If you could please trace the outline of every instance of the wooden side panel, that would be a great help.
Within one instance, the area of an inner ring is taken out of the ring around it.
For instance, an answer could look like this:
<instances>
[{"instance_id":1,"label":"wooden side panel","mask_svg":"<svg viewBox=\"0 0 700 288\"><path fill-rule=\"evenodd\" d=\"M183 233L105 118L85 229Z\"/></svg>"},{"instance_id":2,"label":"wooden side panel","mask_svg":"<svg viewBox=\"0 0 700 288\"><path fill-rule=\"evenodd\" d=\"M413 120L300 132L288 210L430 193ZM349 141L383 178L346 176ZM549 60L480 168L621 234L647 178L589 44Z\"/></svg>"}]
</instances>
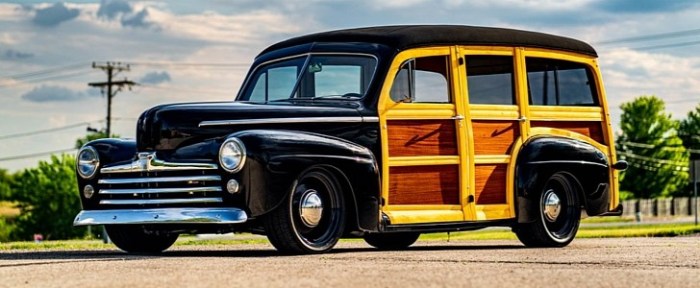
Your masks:
<instances>
[{"instance_id":1,"label":"wooden side panel","mask_svg":"<svg viewBox=\"0 0 700 288\"><path fill-rule=\"evenodd\" d=\"M457 155L457 145L455 121L450 119L443 120L387 120L388 134L389 156L396 156Z\"/></svg>"},{"instance_id":2,"label":"wooden side panel","mask_svg":"<svg viewBox=\"0 0 700 288\"><path fill-rule=\"evenodd\" d=\"M477 205L484 204L506 204L506 184L507 164L488 164L486 165L475 165L475 191L476 203Z\"/></svg>"},{"instance_id":3,"label":"wooden side panel","mask_svg":"<svg viewBox=\"0 0 700 288\"><path fill-rule=\"evenodd\" d=\"M598 121L531 121L531 127L546 127L567 130L588 136L598 142L605 144L602 126L602 122Z\"/></svg>"},{"instance_id":4,"label":"wooden side panel","mask_svg":"<svg viewBox=\"0 0 700 288\"><path fill-rule=\"evenodd\" d=\"M474 120L472 121L475 155L500 155L511 154L511 150L514 142L520 135L520 129L518 121L514 120Z\"/></svg>"},{"instance_id":5,"label":"wooden side panel","mask_svg":"<svg viewBox=\"0 0 700 288\"><path fill-rule=\"evenodd\" d=\"M458 165L435 165L431 166L408 166L390 167L389 192L389 197L388 202L390 205L413 204L460 204L458 187L459 187Z\"/></svg>"}]
</instances>

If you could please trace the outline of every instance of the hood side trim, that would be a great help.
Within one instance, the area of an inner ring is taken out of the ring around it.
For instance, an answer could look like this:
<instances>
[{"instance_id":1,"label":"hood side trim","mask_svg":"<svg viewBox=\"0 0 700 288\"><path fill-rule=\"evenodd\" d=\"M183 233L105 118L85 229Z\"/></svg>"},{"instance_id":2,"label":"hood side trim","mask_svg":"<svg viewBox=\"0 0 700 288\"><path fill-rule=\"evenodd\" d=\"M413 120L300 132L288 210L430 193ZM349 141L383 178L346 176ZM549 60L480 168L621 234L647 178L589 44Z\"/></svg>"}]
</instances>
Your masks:
<instances>
[{"instance_id":1,"label":"hood side trim","mask_svg":"<svg viewBox=\"0 0 700 288\"><path fill-rule=\"evenodd\" d=\"M251 119L229 120L221 120L203 121L199 123L199 127L222 126L236 125L275 124L302 123L336 122L337 123L368 123L379 122L379 117L291 117L289 118L265 118Z\"/></svg>"}]
</instances>

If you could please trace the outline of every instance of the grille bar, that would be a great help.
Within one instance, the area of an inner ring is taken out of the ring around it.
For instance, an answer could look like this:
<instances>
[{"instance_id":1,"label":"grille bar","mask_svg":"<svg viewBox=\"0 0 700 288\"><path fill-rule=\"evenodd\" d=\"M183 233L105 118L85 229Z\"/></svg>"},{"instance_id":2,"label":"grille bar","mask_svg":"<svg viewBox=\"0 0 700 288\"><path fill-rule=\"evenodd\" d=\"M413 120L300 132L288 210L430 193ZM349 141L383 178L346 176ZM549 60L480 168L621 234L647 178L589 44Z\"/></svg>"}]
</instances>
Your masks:
<instances>
[{"instance_id":1,"label":"grille bar","mask_svg":"<svg viewBox=\"0 0 700 288\"><path fill-rule=\"evenodd\" d=\"M109 199L101 200L100 203L102 205L142 205L165 204L184 204L207 203L222 203L223 199L219 197L213 197L209 198L195 198L173 199Z\"/></svg>"},{"instance_id":2,"label":"grille bar","mask_svg":"<svg viewBox=\"0 0 700 288\"><path fill-rule=\"evenodd\" d=\"M107 178L98 180L98 184L137 184L160 183L190 182L207 181L221 181L221 177L216 175L206 175L204 176L194 176L172 177L157 177L135 178Z\"/></svg>"},{"instance_id":3,"label":"grille bar","mask_svg":"<svg viewBox=\"0 0 700 288\"><path fill-rule=\"evenodd\" d=\"M170 193L187 193L191 192L195 193L200 192L220 192L222 191L221 187L215 186L209 187L196 187L174 188L146 188L124 189L104 189L99 191L98 194L147 194Z\"/></svg>"}]
</instances>

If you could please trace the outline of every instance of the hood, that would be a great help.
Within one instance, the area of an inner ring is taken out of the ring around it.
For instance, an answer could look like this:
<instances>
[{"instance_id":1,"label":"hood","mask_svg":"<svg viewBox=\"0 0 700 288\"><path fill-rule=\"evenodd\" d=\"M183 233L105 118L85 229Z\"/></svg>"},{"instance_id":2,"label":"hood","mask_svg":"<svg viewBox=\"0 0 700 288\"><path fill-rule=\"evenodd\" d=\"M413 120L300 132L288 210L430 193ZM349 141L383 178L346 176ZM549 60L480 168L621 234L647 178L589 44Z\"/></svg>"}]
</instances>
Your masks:
<instances>
[{"instance_id":1,"label":"hood","mask_svg":"<svg viewBox=\"0 0 700 288\"><path fill-rule=\"evenodd\" d=\"M330 105L319 103L307 103L303 105L291 103L276 103L260 104L244 102L213 102L211 103L193 103L164 105L154 107L144 112L138 120L136 134L138 151L160 150L172 150L206 140L227 135L243 129L273 127L285 129L292 129L280 124L247 124L243 121L239 121L234 125L199 126L202 121L223 121L255 119L326 117L360 117L356 103L349 103ZM300 126L305 124L295 124Z\"/></svg>"}]
</instances>

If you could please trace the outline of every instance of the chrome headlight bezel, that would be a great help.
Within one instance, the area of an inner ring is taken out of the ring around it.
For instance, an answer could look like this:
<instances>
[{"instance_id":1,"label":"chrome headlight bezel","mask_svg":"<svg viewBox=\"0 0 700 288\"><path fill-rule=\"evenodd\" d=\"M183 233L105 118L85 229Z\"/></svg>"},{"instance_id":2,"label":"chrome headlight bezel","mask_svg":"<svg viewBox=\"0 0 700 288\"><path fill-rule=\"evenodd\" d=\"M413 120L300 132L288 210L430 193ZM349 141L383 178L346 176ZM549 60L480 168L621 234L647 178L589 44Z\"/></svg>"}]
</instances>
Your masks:
<instances>
[{"instance_id":1,"label":"chrome headlight bezel","mask_svg":"<svg viewBox=\"0 0 700 288\"><path fill-rule=\"evenodd\" d=\"M96 149L90 146L86 146L81 148L78 153L76 159L76 170L78 174L81 178L86 179L90 179L94 177L98 170L100 166L99 154ZM92 154L92 157L83 160L82 156L88 153ZM90 167L87 165L92 165L92 169L91 167L90 170L83 171L82 167Z\"/></svg>"},{"instance_id":2,"label":"chrome headlight bezel","mask_svg":"<svg viewBox=\"0 0 700 288\"><path fill-rule=\"evenodd\" d=\"M246 160L246 150L244 144L238 138L232 137L225 140L221 145L219 151L219 163L222 168L226 171L230 173L236 173L242 169Z\"/></svg>"}]
</instances>

